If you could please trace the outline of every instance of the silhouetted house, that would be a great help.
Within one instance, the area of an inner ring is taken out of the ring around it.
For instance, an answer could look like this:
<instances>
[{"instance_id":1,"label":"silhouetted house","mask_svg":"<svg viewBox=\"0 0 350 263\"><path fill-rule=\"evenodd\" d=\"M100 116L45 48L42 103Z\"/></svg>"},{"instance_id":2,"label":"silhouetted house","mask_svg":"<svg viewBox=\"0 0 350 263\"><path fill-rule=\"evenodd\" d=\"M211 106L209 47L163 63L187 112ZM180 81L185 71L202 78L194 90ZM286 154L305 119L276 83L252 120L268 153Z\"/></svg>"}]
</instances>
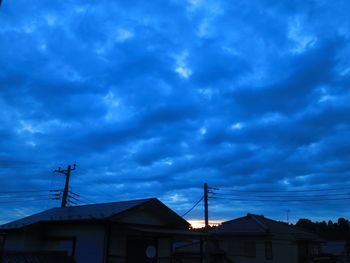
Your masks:
<instances>
[{"instance_id":1,"label":"silhouetted house","mask_svg":"<svg viewBox=\"0 0 350 263\"><path fill-rule=\"evenodd\" d=\"M226 262L243 263L261 263L265 262L288 263L310 262L309 260L319 254L320 250L320 245L322 241L317 235L287 224L282 222L275 221L258 215L248 214L247 216L224 222L223 224L210 231L210 249L220 251L225 251Z\"/></svg>"},{"instance_id":2,"label":"silhouetted house","mask_svg":"<svg viewBox=\"0 0 350 263\"><path fill-rule=\"evenodd\" d=\"M200 234L188 231L190 224L157 199L148 199L98 204L51 209L2 225L0 230L6 233L4 245L5 257L23 254L30 254L41 255L49 252L54 253L64 251L78 263L116 263L171 262L175 243L186 240L200 239Z\"/></svg>"}]
</instances>

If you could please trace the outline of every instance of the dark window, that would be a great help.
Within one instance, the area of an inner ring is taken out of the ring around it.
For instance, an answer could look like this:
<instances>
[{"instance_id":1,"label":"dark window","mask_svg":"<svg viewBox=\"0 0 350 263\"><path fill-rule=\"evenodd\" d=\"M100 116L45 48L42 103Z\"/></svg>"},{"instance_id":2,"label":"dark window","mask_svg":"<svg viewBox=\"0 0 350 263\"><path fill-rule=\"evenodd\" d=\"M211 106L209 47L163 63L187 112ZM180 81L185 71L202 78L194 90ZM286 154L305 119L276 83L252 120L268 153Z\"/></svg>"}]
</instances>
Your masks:
<instances>
[{"instance_id":1,"label":"dark window","mask_svg":"<svg viewBox=\"0 0 350 263\"><path fill-rule=\"evenodd\" d=\"M4 251L5 247L4 248L5 244L5 234L0 233L0 262L3 262Z\"/></svg>"},{"instance_id":2,"label":"dark window","mask_svg":"<svg viewBox=\"0 0 350 263\"><path fill-rule=\"evenodd\" d=\"M228 243L227 252L229 255L240 256L254 258L256 257L256 245L255 241L245 241L233 240ZM225 241L222 242L225 243Z\"/></svg>"},{"instance_id":3,"label":"dark window","mask_svg":"<svg viewBox=\"0 0 350 263\"><path fill-rule=\"evenodd\" d=\"M298 247L299 257L301 258L308 257L309 255L309 247L308 242L304 241L300 241L299 243L298 241Z\"/></svg>"},{"instance_id":4,"label":"dark window","mask_svg":"<svg viewBox=\"0 0 350 263\"><path fill-rule=\"evenodd\" d=\"M319 245L313 244L312 247L313 252L312 250L312 252L315 257L316 254L316 256L320 254L320 249Z\"/></svg>"},{"instance_id":5,"label":"dark window","mask_svg":"<svg viewBox=\"0 0 350 263\"><path fill-rule=\"evenodd\" d=\"M157 262L158 255L157 254L157 241L155 238L139 237L128 237L126 247L126 262L129 263L152 263Z\"/></svg>"},{"instance_id":6,"label":"dark window","mask_svg":"<svg viewBox=\"0 0 350 263\"><path fill-rule=\"evenodd\" d=\"M59 250L61 251L65 251L70 256L74 256L74 240L70 240L69 239L65 240L60 240L59 243Z\"/></svg>"},{"instance_id":7,"label":"dark window","mask_svg":"<svg viewBox=\"0 0 350 263\"><path fill-rule=\"evenodd\" d=\"M247 257L254 257L255 259L256 255L256 243L253 241L247 241L245 242L244 243L244 255Z\"/></svg>"},{"instance_id":8,"label":"dark window","mask_svg":"<svg viewBox=\"0 0 350 263\"><path fill-rule=\"evenodd\" d=\"M268 260L272 260L273 258L272 243L271 241L266 241L265 244L265 259Z\"/></svg>"},{"instance_id":9,"label":"dark window","mask_svg":"<svg viewBox=\"0 0 350 263\"><path fill-rule=\"evenodd\" d=\"M0 253L4 250L5 242L5 234L1 234L0 232Z\"/></svg>"},{"instance_id":10,"label":"dark window","mask_svg":"<svg viewBox=\"0 0 350 263\"><path fill-rule=\"evenodd\" d=\"M74 237L46 237L46 241L50 244L50 243L54 245L59 251L63 251L67 253L67 255L73 257L74 259L75 254L76 238Z\"/></svg>"}]
</instances>

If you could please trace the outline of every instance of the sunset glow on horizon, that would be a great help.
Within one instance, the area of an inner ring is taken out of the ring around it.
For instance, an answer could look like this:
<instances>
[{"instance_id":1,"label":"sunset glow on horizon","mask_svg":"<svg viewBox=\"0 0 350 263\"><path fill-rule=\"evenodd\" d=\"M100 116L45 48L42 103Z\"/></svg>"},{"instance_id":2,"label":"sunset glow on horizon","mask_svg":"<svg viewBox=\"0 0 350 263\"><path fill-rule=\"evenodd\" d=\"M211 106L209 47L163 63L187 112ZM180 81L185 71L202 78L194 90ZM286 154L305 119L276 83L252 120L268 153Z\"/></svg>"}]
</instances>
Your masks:
<instances>
[{"instance_id":1,"label":"sunset glow on horizon","mask_svg":"<svg viewBox=\"0 0 350 263\"><path fill-rule=\"evenodd\" d=\"M191 224L192 228L201 228L205 226L204 221L205 220L199 219L192 219L190 220L186 220ZM210 226L215 226L219 225L223 222L227 220L210 220L209 223Z\"/></svg>"}]
</instances>

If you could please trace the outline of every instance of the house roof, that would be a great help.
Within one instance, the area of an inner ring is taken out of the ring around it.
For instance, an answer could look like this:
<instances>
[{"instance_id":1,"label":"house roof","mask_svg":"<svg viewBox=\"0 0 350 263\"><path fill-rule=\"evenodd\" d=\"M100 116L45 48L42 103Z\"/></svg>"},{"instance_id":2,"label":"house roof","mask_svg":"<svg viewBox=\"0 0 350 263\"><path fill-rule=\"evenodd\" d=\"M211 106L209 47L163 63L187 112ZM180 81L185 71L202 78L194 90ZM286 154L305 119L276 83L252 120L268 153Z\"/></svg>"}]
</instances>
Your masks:
<instances>
[{"instance_id":1,"label":"house roof","mask_svg":"<svg viewBox=\"0 0 350 263\"><path fill-rule=\"evenodd\" d=\"M58 222L79 221L83 220L88 221L105 220L109 220L132 210L132 209L147 205L157 206L157 208L161 207L170 214L169 216L183 224L188 224L188 222L183 219L156 198L151 198L147 199L136 200L106 203L101 203L88 205L74 206L62 208L54 208L17 220L5 224L0 226L0 230L18 229L38 223L43 222Z\"/></svg>"},{"instance_id":2,"label":"house roof","mask_svg":"<svg viewBox=\"0 0 350 263\"><path fill-rule=\"evenodd\" d=\"M227 235L246 235L257 236L274 235L278 234L283 235L287 235L297 240L316 240L320 241L320 238L315 234L304 230L294 226L289 225L286 223L273 220L260 215L247 214L247 216L224 222L223 224L210 231L214 234Z\"/></svg>"}]
</instances>

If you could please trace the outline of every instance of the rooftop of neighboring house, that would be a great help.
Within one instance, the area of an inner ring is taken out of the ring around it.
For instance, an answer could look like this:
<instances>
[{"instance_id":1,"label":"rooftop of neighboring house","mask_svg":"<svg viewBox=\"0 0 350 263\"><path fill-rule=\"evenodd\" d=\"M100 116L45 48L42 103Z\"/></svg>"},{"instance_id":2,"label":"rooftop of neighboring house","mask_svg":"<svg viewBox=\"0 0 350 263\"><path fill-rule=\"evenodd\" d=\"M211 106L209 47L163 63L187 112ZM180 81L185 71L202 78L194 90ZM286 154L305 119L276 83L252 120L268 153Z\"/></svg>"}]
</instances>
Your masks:
<instances>
[{"instance_id":1,"label":"rooftop of neighboring house","mask_svg":"<svg viewBox=\"0 0 350 263\"><path fill-rule=\"evenodd\" d=\"M261 215L247 214L246 216L224 222L219 226L210 231L212 234L225 235L241 235L260 236L264 236L280 234L287 235L299 240L309 240L320 241L320 237L315 234L283 222L276 221L265 217Z\"/></svg>"},{"instance_id":2,"label":"rooftop of neighboring house","mask_svg":"<svg viewBox=\"0 0 350 263\"><path fill-rule=\"evenodd\" d=\"M76 206L54 208L35 214L10 222L0 226L0 230L6 230L19 229L39 223L52 222L90 221L94 221L93 222L113 219L126 214L130 214L131 211L139 211L143 208L151 210L154 214L167 220L172 221L179 225L185 226L189 226L189 223L178 215L155 197L146 199L135 200L115 202Z\"/></svg>"}]
</instances>

